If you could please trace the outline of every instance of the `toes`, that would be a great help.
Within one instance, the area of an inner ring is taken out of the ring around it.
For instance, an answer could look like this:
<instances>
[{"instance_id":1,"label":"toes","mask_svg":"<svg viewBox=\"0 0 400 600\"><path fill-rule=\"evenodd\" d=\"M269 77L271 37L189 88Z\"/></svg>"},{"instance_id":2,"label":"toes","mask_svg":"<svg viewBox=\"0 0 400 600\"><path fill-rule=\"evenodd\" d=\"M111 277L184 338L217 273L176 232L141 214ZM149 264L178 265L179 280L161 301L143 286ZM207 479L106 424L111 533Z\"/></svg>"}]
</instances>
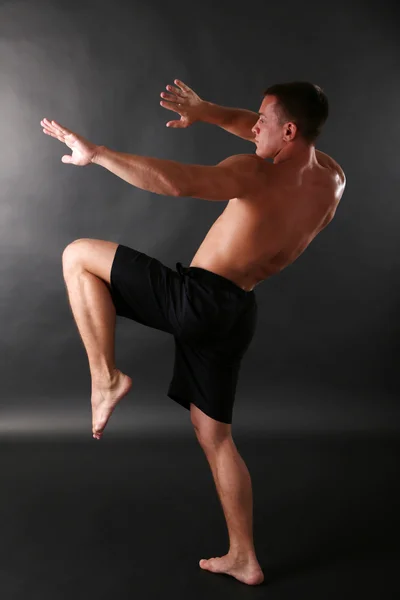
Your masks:
<instances>
[{"instance_id":1,"label":"toes","mask_svg":"<svg viewBox=\"0 0 400 600\"><path fill-rule=\"evenodd\" d=\"M200 567L204 569L209 569L209 571L212 567L212 560L210 559L201 559L199 563Z\"/></svg>"},{"instance_id":2,"label":"toes","mask_svg":"<svg viewBox=\"0 0 400 600\"><path fill-rule=\"evenodd\" d=\"M212 570L216 570L218 566L218 561L217 561L213 558L209 559L201 559L199 563L200 567L205 569Z\"/></svg>"}]
</instances>

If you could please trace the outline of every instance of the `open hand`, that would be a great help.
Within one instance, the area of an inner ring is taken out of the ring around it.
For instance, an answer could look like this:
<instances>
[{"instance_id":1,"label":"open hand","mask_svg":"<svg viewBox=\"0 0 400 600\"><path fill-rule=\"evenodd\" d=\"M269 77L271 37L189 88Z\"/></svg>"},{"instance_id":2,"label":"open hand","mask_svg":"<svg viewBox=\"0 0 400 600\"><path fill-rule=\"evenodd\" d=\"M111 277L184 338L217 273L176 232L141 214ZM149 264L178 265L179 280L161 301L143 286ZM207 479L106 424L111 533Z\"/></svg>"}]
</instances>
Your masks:
<instances>
[{"instance_id":1,"label":"open hand","mask_svg":"<svg viewBox=\"0 0 400 600\"><path fill-rule=\"evenodd\" d=\"M169 121L166 127L184 128L201 119L205 103L192 89L180 80L175 79L174 82L177 87L170 85L165 86L169 93L163 92L160 95L164 100L160 102L160 105L169 110L177 112L180 116L180 120Z\"/></svg>"},{"instance_id":2,"label":"open hand","mask_svg":"<svg viewBox=\"0 0 400 600\"><path fill-rule=\"evenodd\" d=\"M62 162L79 166L85 166L91 163L93 158L97 152L98 146L92 143L62 126L56 122L44 118L41 122L44 133L56 138L60 141L65 143L72 151L72 155L65 155L61 157Z\"/></svg>"}]
</instances>

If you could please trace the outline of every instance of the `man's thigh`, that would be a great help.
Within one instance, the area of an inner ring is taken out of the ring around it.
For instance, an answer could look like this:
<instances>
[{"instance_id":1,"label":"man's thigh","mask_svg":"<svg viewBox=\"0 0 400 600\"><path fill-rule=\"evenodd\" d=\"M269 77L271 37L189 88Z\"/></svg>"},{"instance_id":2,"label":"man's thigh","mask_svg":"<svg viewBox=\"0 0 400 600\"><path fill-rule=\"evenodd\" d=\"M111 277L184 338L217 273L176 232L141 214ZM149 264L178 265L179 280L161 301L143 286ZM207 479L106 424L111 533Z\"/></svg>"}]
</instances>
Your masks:
<instances>
[{"instance_id":1,"label":"man's thigh","mask_svg":"<svg viewBox=\"0 0 400 600\"><path fill-rule=\"evenodd\" d=\"M116 314L135 321L150 327L176 335L180 334L182 324L184 304L183 299L183 283L178 273L151 256L119 243L111 267L109 290L116 310Z\"/></svg>"}]
</instances>

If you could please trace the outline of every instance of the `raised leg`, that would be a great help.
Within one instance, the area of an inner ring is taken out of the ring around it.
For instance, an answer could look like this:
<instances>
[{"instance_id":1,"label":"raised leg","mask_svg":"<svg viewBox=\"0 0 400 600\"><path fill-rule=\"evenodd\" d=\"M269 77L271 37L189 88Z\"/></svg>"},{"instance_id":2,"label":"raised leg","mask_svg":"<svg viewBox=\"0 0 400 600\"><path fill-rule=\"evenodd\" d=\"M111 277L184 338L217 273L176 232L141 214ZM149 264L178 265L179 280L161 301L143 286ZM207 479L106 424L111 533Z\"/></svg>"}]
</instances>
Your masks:
<instances>
[{"instance_id":1,"label":"raised leg","mask_svg":"<svg viewBox=\"0 0 400 600\"><path fill-rule=\"evenodd\" d=\"M95 240L77 240L65 249L63 255L63 273L72 312L87 353L92 382L93 436L99 439L111 414L117 403L129 390L132 384L131 379L116 368L114 351L116 311L109 291L105 282L109 275L117 244Z\"/></svg>"}]
</instances>

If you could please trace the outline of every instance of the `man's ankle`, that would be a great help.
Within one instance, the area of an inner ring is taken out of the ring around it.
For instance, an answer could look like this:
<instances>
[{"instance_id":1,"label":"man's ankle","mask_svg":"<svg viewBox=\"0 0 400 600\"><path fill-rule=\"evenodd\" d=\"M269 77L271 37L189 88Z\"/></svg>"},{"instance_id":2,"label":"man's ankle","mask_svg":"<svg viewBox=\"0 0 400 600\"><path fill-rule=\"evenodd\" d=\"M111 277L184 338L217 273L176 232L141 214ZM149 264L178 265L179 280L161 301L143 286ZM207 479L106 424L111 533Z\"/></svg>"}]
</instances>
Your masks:
<instances>
[{"instance_id":1,"label":"man's ankle","mask_svg":"<svg viewBox=\"0 0 400 600\"><path fill-rule=\"evenodd\" d=\"M230 547L228 554L237 560L248 560L249 562L253 560L257 561L254 547L250 546L250 547L243 546L245 545L237 546L236 545Z\"/></svg>"}]
</instances>

